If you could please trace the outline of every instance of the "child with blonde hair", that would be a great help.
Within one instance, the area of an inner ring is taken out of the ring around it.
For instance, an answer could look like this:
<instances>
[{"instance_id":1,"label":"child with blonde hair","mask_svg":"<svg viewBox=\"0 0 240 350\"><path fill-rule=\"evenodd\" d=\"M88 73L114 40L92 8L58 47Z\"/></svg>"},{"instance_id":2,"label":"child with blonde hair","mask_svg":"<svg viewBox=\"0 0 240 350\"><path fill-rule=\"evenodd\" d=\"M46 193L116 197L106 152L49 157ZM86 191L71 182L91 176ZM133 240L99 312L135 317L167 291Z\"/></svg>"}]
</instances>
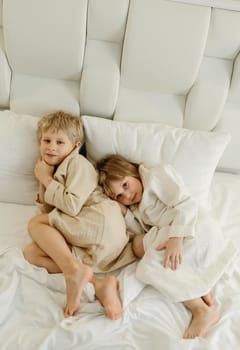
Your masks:
<instances>
[{"instance_id":1,"label":"child with blonde hair","mask_svg":"<svg viewBox=\"0 0 240 350\"><path fill-rule=\"evenodd\" d=\"M145 233L135 236L133 240L133 249L136 255L141 259L138 264L136 275L139 280L154 287L165 297L174 302L182 302L192 312L192 319L183 337L188 338L194 338L198 336L204 336L219 319L219 313L213 305L211 290L224 273L232 272L232 266L238 254L238 250L231 241L225 238L215 221L210 218L207 212L200 208L192 198L179 175L171 165L159 165L147 167L143 164L137 165L118 155L111 155L98 162L99 176L99 183L109 197L117 201L125 214L130 210L141 226Z\"/></svg>"},{"instance_id":2,"label":"child with blonde hair","mask_svg":"<svg viewBox=\"0 0 240 350\"><path fill-rule=\"evenodd\" d=\"M37 215L31 219L28 225L28 230L33 242L24 249L24 256L32 264L46 268L49 273L63 273L66 281L66 304L64 312L66 317L74 315L78 309L83 289L89 282L93 284L96 296L103 305L106 315L111 319L116 319L120 317L122 309L118 288L118 280L113 276L97 279L93 273L113 271L135 260L135 256L132 252L123 216L117 203L108 198L98 185L98 173L88 160L79 153L79 149L84 141L84 132L80 117L61 111L57 111L42 117L38 124L37 134L40 150L40 157L35 166L35 175L39 182L39 189L37 202L42 214Z\"/></svg>"}]
</instances>

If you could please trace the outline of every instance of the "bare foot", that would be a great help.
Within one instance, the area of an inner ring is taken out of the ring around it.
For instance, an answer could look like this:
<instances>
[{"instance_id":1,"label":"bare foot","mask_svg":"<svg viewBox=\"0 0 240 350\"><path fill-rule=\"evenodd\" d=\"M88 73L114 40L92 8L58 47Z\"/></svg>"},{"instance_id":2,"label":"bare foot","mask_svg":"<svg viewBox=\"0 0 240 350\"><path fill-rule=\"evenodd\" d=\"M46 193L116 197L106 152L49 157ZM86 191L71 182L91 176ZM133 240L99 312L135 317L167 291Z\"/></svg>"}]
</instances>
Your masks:
<instances>
[{"instance_id":1,"label":"bare foot","mask_svg":"<svg viewBox=\"0 0 240 350\"><path fill-rule=\"evenodd\" d=\"M217 311L213 308L209 307L206 304L205 307L200 308L196 309L193 313L192 320L188 328L185 332L183 336L184 339L192 339L196 337L204 337L214 324L217 323L220 317Z\"/></svg>"},{"instance_id":2,"label":"bare foot","mask_svg":"<svg viewBox=\"0 0 240 350\"><path fill-rule=\"evenodd\" d=\"M202 297L203 301L210 307L213 306L214 303L213 296L212 292L208 293L207 295L203 296Z\"/></svg>"},{"instance_id":3,"label":"bare foot","mask_svg":"<svg viewBox=\"0 0 240 350\"><path fill-rule=\"evenodd\" d=\"M107 317L113 320L115 320L121 317L122 311L122 307L120 299L118 287L118 282L115 276L110 276L100 279L94 279L93 284L94 284L96 297L97 297L104 308L106 313Z\"/></svg>"},{"instance_id":4,"label":"bare foot","mask_svg":"<svg viewBox=\"0 0 240 350\"><path fill-rule=\"evenodd\" d=\"M69 317L74 315L77 311L79 307L80 299L84 288L86 284L90 281L92 281L93 275L92 271L90 267L79 262L77 262L77 263L71 272L67 274L65 274L66 288L66 292L67 298L66 304L64 312L65 317Z\"/></svg>"}]
</instances>

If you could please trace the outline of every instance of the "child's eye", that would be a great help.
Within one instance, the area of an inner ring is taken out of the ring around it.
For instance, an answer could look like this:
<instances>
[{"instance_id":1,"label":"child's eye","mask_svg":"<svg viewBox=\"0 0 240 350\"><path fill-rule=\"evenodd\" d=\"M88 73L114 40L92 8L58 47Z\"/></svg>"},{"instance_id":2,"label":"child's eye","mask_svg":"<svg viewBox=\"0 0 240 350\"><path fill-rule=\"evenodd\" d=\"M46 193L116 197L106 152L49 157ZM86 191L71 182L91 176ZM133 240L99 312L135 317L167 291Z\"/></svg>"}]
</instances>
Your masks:
<instances>
[{"instance_id":1,"label":"child's eye","mask_svg":"<svg viewBox=\"0 0 240 350\"><path fill-rule=\"evenodd\" d=\"M118 200L121 198L122 194L118 194L116 197L117 201Z\"/></svg>"},{"instance_id":2,"label":"child's eye","mask_svg":"<svg viewBox=\"0 0 240 350\"><path fill-rule=\"evenodd\" d=\"M57 144L64 144L64 142L62 141L57 141Z\"/></svg>"},{"instance_id":3,"label":"child's eye","mask_svg":"<svg viewBox=\"0 0 240 350\"><path fill-rule=\"evenodd\" d=\"M44 144L45 143L49 143L51 141L48 139L43 139Z\"/></svg>"},{"instance_id":4,"label":"child's eye","mask_svg":"<svg viewBox=\"0 0 240 350\"><path fill-rule=\"evenodd\" d=\"M122 189L127 189L128 187L128 183L126 182L124 182L122 186L124 188Z\"/></svg>"}]
</instances>

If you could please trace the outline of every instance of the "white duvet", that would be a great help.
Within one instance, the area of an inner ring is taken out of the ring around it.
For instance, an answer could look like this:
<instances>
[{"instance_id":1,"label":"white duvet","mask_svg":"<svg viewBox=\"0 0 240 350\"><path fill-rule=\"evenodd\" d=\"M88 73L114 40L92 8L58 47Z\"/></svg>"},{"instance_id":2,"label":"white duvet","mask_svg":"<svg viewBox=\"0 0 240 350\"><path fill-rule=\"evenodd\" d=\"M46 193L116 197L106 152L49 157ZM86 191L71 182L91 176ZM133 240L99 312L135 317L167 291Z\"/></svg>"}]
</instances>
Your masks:
<instances>
[{"instance_id":1,"label":"white duvet","mask_svg":"<svg viewBox=\"0 0 240 350\"><path fill-rule=\"evenodd\" d=\"M215 302L221 314L221 319L209 333L205 339L183 340L181 337L190 320L191 315L181 303L171 303L162 298L156 290L141 283L135 277L136 263L130 265L119 273L120 287L124 310L122 318L116 321L112 321L106 318L102 307L94 297L91 288L87 289L81 301L81 309L77 315L68 319L63 318L63 307L65 303L65 286L62 274L50 275L43 269L32 266L25 261L22 255L22 249L29 240L26 230L27 221L34 213L35 207L12 204L0 203L0 218L1 222L0 243L0 350L7 350L86 350L129 349L196 350L234 350L240 348L240 262L238 261L232 277L223 274L221 281L215 286ZM213 214L220 222L225 235L231 237L240 247L240 209L239 205L240 191L240 176L219 174L215 176L211 192L211 201L213 209Z\"/></svg>"}]
</instances>

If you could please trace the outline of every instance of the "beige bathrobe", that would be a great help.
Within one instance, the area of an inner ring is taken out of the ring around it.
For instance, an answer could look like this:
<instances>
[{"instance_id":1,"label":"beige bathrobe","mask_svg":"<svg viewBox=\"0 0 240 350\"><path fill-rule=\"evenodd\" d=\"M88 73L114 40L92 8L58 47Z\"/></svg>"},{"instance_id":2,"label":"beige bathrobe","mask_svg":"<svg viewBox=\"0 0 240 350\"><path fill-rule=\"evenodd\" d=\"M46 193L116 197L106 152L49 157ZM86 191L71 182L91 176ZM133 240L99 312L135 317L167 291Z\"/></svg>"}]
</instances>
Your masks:
<instances>
[{"instance_id":1,"label":"beige bathrobe","mask_svg":"<svg viewBox=\"0 0 240 350\"><path fill-rule=\"evenodd\" d=\"M114 270L128 264L136 259L132 251L128 233L126 229L125 221L122 215L119 205L103 194L101 189L98 185L98 174L90 162L74 150L58 167L54 175L54 178L47 188L45 195L45 201L48 205L42 205L42 212L47 211L50 204L53 208L49 213L49 223L62 233L68 243L72 245L73 254L86 264L92 266L94 272L108 272Z\"/></svg>"},{"instance_id":2,"label":"beige bathrobe","mask_svg":"<svg viewBox=\"0 0 240 350\"><path fill-rule=\"evenodd\" d=\"M238 249L231 240L224 236L218 224L210 217L208 212L198 206L196 202L192 199L183 182L171 165L161 166L161 165L150 168L140 165L139 170L144 189L141 202L137 205L131 207L133 213L144 229L146 233L144 237L144 246L145 254L138 264L136 274L137 278L145 283L153 286L158 290L167 298L175 302L183 301L199 297L208 293L222 276L231 273L239 253ZM165 251L157 251L156 247L171 237L184 237L183 250L183 259L182 264L174 272L170 267L166 268L163 267L163 260Z\"/></svg>"}]
</instances>

